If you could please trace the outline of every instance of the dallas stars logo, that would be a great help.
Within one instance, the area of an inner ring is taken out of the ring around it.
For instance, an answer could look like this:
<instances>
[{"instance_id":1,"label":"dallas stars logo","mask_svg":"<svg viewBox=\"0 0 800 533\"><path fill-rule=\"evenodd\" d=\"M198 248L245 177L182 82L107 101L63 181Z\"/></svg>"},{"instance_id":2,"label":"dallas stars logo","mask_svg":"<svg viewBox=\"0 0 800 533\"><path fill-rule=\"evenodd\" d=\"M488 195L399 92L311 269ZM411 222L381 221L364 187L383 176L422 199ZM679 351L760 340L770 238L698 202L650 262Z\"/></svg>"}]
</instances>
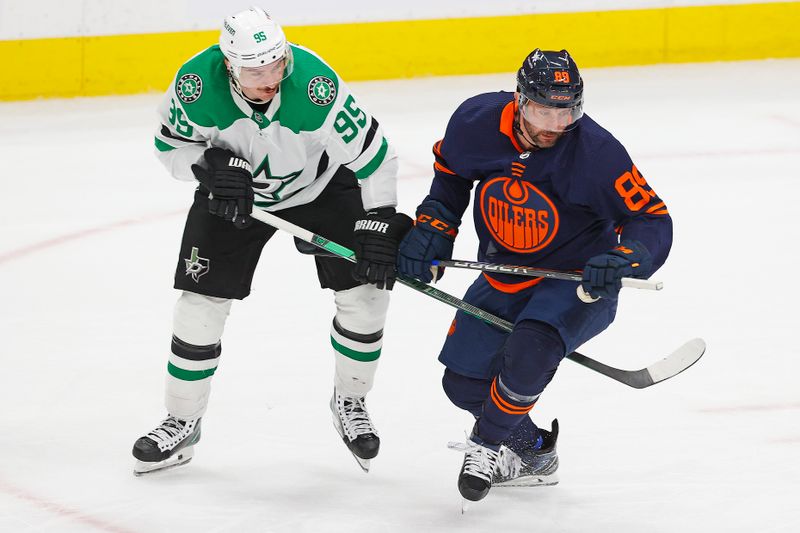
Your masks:
<instances>
[{"instance_id":1,"label":"dallas stars logo","mask_svg":"<svg viewBox=\"0 0 800 533\"><path fill-rule=\"evenodd\" d=\"M285 189L295 181L301 174L303 169L292 172L284 176L278 176L273 174L270 168L269 159L268 154L253 173L254 179L259 179L263 172L265 183L259 181L254 183L253 186L256 197L255 205L259 207L267 207L284 200L296 193L299 189L286 193Z\"/></svg>"},{"instance_id":2,"label":"dallas stars logo","mask_svg":"<svg viewBox=\"0 0 800 533\"><path fill-rule=\"evenodd\" d=\"M329 104L336 98L336 87L334 83L330 78L323 76L316 76L309 81L308 88L308 95L312 102L317 105L322 106Z\"/></svg>"},{"instance_id":3,"label":"dallas stars logo","mask_svg":"<svg viewBox=\"0 0 800 533\"><path fill-rule=\"evenodd\" d=\"M197 283L200 277L207 273L210 269L210 261L206 258L199 257L199 250L197 247L193 247L191 251L191 255L190 259L184 259L186 270L186 274L187 276L191 275L192 279Z\"/></svg>"},{"instance_id":4,"label":"dallas stars logo","mask_svg":"<svg viewBox=\"0 0 800 533\"><path fill-rule=\"evenodd\" d=\"M201 96L203 84L201 78L195 74L185 74L179 78L176 85L177 89L177 94L180 100L186 103L190 103L195 101Z\"/></svg>"}]
</instances>

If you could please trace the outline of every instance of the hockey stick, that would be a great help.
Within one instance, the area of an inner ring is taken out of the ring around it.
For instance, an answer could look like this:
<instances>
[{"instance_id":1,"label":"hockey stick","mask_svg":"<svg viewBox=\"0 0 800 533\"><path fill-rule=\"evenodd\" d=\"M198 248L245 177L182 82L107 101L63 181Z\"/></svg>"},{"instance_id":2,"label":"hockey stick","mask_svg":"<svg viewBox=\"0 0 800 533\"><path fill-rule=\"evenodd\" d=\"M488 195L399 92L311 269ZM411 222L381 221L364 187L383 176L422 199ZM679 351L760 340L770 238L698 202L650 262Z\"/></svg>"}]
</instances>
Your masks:
<instances>
[{"instance_id":1,"label":"hockey stick","mask_svg":"<svg viewBox=\"0 0 800 533\"><path fill-rule=\"evenodd\" d=\"M511 274L534 277L540 277L561 280L580 282L582 278L581 274L575 271L565 271L514 265L508 265L458 260L433 260L431 269L434 273L438 267L450 266L456 268ZM662 282L646 280L635 278L622 278L622 287L627 287L654 290L660 290L664 287ZM301 253L311 255L333 257L340 257L296 238L295 243L297 248ZM576 290L577 297L586 304L595 303L599 298L593 297L584 291L582 285L577 285Z\"/></svg>"},{"instance_id":2,"label":"hockey stick","mask_svg":"<svg viewBox=\"0 0 800 533\"><path fill-rule=\"evenodd\" d=\"M541 277L553 279L579 282L582 281L582 275L575 272L536 268L532 267L459 260L435 260L431 263L436 266L478 270L480 271L510 274L534 277ZM622 278L622 287L626 287L653 290L660 290L664 287L662 282L633 278Z\"/></svg>"},{"instance_id":3,"label":"hockey stick","mask_svg":"<svg viewBox=\"0 0 800 533\"><path fill-rule=\"evenodd\" d=\"M569 353L566 358L622 383L635 388L644 388L672 377L682 372L698 361L705 351L705 342L701 339L693 339L663 359L643 369L630 371L614 368L576 352ZM288 233L301 240L312 244L336 256L352 262L356 261L353 251L312 232L282 219L271 213L255 209L251 215L255 219ZM511 332L513 327L512 323L468 303L456 297L418 280L398 276L398 282L444 303L461 310L471 316L493 325L506 332Z\"/></svg>"}]
</instances>

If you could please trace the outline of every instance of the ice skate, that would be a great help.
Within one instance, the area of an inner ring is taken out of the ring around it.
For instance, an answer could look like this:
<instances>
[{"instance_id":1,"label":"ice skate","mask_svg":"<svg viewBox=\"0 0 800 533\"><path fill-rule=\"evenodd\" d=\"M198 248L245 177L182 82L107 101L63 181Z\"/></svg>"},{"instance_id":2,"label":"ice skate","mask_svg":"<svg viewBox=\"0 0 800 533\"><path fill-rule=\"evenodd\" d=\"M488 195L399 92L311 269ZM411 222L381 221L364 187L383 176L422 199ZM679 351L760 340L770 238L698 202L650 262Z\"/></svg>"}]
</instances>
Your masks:
<instances>
[{"instance_id":1,"label":"ice skate","mask_svg":"<svg viewBox=\"0 0 800 533\"><path fill-rule=\"evenodd\" d=\"M542 439L541 447L515 451L505 446L501 448L497 465L492 477L492 485L499 487L521 487L554 485L558 483L557 471L559 463L556 448L559 428L557 420L553 420L551 431L539 429Z\"/></svg>"},{"instance_id":2,"label":"ice skate","mask_svg":"<svg viewBox=\"0 0 800 533\"><path fill-rule=\"evenodd\" d=\"M135 442L132 453L137 460L134 466L134 475L138 476L156 471L160 471L188 463L193 458L193 446L199 441L201 434L201 419L182 420L170 415L155 429Z\"/></svg>"},{"instance_id":3,"label":"ice skate","mask_svg":"<svg viewBox=\"0 0 800 533\"><path fill-rule=\"evenodd\" d=\"M355 397L345 396L339 393L335 389L329 406L332 412L334 426L363 471L368 473L370 466L370 460L378 455L380 440L368 414L364 397Z\"/></svg>"},{"instance_id":4,"label":"ice skate","mask_svg":"<svg viewBox=\"0 0 800 533\"><path fill-rule=\"evenodd\" d=\"M487 495L492 485L492 477L497 465L500 446L491 444L484 441L473 432L466 442L464 449L464 461L458 479L458 489L465 501L462 504L462 513L466 511L469 501L479 501Z\"/></svg>"}]
</instances>

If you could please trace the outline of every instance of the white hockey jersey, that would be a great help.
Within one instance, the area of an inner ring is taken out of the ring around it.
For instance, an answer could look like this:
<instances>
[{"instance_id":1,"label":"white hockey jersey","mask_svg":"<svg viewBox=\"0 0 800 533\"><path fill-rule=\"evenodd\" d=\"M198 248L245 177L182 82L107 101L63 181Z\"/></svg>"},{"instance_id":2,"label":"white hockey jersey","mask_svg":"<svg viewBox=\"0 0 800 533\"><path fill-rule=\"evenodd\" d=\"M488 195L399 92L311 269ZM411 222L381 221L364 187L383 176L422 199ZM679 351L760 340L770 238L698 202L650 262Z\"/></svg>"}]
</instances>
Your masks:
<instances>
[{"instance_id":1,"label":"white hockey jersey","mask_svg":"<svg viewBox=\"0 0 800 533\"><path fill-rule=\"evenodd\" d=\"M162 121L155 136L156 154L175 179L195 181L190 168L193 163L202 164L203 152L210 146L228 148L251 163L255 183L268 185L263 189L255 189L255 205L263 210L272 211L309 203L319 195L342 164L353 171L361 187L362 202L365 209L396 205L397 158L377 121L357 104L349 90L332 69L310 50L291 44L295 68L283 82L264 114L255 110L232 88L219 46L215 45L196 55L181 67L158 109Z\"/></svg>"}]
</instances>

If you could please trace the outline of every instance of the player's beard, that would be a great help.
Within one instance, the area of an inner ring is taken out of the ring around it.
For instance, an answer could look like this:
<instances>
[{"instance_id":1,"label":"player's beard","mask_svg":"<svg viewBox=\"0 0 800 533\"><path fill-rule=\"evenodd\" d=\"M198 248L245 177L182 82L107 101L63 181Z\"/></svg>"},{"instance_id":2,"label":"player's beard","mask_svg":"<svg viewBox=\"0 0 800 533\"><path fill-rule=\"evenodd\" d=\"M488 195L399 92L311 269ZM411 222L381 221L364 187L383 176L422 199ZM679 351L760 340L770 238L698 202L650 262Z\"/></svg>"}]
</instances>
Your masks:
<instances>
[{"instance_id":1,"label":"player's beard","mask_svg":"<svg viewBox=\"0 0 800 533\"><path fill-rule=\"evenodd\" d=\"M526 140L539 148L549 148L555 145L559 138L563 136L564 132L557 132L545 130L539 130L530 125L523 119L521 119L523 129L524 128Z\"/></svg>"}]
</instances>

